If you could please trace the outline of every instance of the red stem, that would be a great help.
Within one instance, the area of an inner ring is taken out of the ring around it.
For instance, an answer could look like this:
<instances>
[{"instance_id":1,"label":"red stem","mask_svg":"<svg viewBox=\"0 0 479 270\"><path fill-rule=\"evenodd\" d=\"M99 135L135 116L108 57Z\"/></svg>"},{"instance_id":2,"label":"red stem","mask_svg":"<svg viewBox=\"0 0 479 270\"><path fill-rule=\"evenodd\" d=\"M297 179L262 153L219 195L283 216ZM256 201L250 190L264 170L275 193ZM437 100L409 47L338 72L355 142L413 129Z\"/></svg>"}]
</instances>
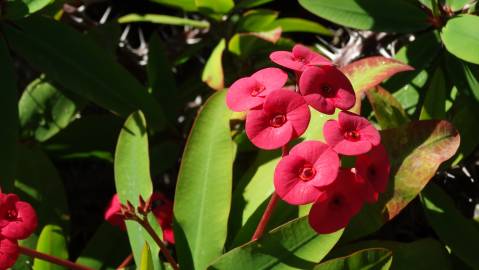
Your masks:
<instances>
[{"instance_id":1,"label":"red stem","mask_svg":"<svg viewBox=\"0 0 479 270\"><path fill-rule=\"evenodd\" d=\"M252 237L252 241L254 241L260 238L263 234L265 230L269 220L279 199L279 196L274 192L271 197L269 202L257 227ZM286 145L282 147L282 155L283 157L287 155L289 151L288 150L288 146Z\"/></svg>"},{"instance_id":2,"label":"red stem","mask_svg":"<svg viewBox=\"0 0 479 270\"><path fill-rule=\"evenodd\" d=\"M116 269L118 270L126 268L132 261L133 259L133 255L131 254L129 254Z\"/></svg>"},{"instance_id":3,"label":"red stem","mask_svg":"<svg viewBox=\"0 0 479 270\"><path fill-rule=\"evenodd\" d=\"M20 252L24 254L25 255L36 258L42 260L50 262L54 264L66 267L69 269L78 270L94 270L91 268L89 268L85 266L74 263L70 261L53 256L48 254L42 253L32 249L20 246L19 247Z\"/></svg>"}]
</instances>

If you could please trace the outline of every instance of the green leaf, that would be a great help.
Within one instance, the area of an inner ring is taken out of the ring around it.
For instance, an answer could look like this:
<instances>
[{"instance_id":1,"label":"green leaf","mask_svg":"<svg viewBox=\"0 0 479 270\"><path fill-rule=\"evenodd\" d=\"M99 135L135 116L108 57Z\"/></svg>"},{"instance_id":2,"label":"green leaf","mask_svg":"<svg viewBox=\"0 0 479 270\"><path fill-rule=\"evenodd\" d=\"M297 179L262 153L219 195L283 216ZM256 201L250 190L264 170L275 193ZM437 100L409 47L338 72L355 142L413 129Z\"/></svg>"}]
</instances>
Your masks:
<instances>
[{"instance_id":1,"label":"green leaf","mask_svg":"<svg viewBox=\"0 0 479 270\"><path fill-rule=\"evenodd\" d=\"M442 30L441 37L447 50L459 58L475 64L479 64L479 55L477 51L479 48L479 28L475 26L479 25L479 16L471 15L463 15L450 19Z\"/></svg>"},{"instance_id":2,"label":"green leaf","mask_svg":"<svg viewBox=\"0 0 479 270\"><path fill-rule=\"evenodd\" d=\"M181 9L185 11L197 11L198 9L195 3L195 0L149 0L156 3L162 4L173 7Z\"/></svg>"},{"instance_id":3,"label":"green leaf","mask_svg":"<svg viewBox=\"0 0 479 270\"><path fill-rule=\"evenodd\" d=\"M36 12L40 10L46 6L54 2L53 0L7 0L2 8L4 11L2 13L3 17L7 19L18 19L26 16Z\"/></svg>"},{"instance_id":4,"label":"green leaf","mask_svg":"<svg viewBox=\"0 0 479 270\"><path fill-rule=\"evenodd\" d=\"M479 101L479 66L467 63L457 58L450 54L446 54L446 61L445 65L449 75L452 80L454 84L458 89L458 90L466 95L472 95L476 101Z\"/></svg>"},{"instance_id":5,"label":"green leaf","mask_svg":"<svg viewBox=\"0 0 479 270\"><path fill-rule=\"evenodd\" d=\"M466 4L469 4L475 2L471 0L445 0L445 4L451 8L451 10L455 12L460 10L463 9Z\"/></svg>"},{"instance_id":6,"label":"green leaf","mask_svg":"<svg viewBox=\"0 0 479 270\"><path fill-rule=\"evenodd\" d=\"M150 250L150 249L147 243L145 243L145 244L142 251L140 264L139 267L140 270L154 270L152 257Z\"/></svg>"},{"instance_id":7,"label":"green leaf","mask_svg":"<svg viewBox=\"0 0 479 270\"><path fill-rule=\"evenodd\" d=\"M350 111L359 112L361 108L361 100L364 94L364 92L378 85L387 79L400 72L413 70L414 68L410 66L393 59L390 59L380 56L370 57L359 60L347 65L341 69L350 80L355 91L356 95L356 104Z\"/></svg>"},{"instance_id":8,"label":"green leaf","mask_svg":"<svg viewBox=\"0 0 479 270\"><path fill-rule=\"evenodd\" d=\"M272 24L277 17L279 12L273 10L263 9L258 9L254 10L251 10L244 13L239 21L238 20L237 26L238 30L242 32L256 32L267 31L276 28Z\"/></svg>"},{"instance_id":9,"label":"green leaf","mask_svg":"<svg viewBox=\"0 0 479 270\"><path fill-rule=\"evenodd\" d=\"M150 173L149 154L147 128L145 118L141 112L136 112L128 117L119 136L115 154L114 168L116 189L121 202L124 204L129 201L136 207L139 202L139 196L142 196L145 200L151 196L153 189ZM141 253L146 240L149 244L153 253L158 254L159 248L149 234L136 221L126 221L127 230L134 257L138 265L141 260ZM160 265L158 256L154 256L155 267ZM158 235L161 235L157 230Z\"/></svg>"},{"instance_id":10,"label":"green leaf","mask_svg":"<svg viewBox=\"0 0 479 270\"><path fill-rule=\"evenodd\" d=\"M308 33L319 34L328 36L332 36L332 32L327 28L320 24L312 21L300 18L282 18L275 20L272 24L273 27L281 27L282 33L291 32L303 32Z\"/></svg>"},{"instance_id":11,"label":"green leaf","mask_svg":"<svg viewBox=\"0 0 479 270\"><path fill-rule=\"evenodd\" d=\"M458 130L460 134L461 138L461 143L456 157L453 163L454 166L459 163L462 159L467 157L472 154L474 150L479 143L477 139L479 136L479 127L477 124L477 120L476 116L479 115L479 109L476 102L467 97L461 97L454 102L458 109L454 114L452 118L452 122Z\"/></svg>"},{"instance_id":12,"label":"green leaf","mask_svg":"<svg viewBox=\"0 0 479 270\"><path fill-rule=\"evenodd\" d=\"M479 269L479 259L475 251L479 249L479 230L472 219L467 219L458 211L453 202L446 193L433 183L426 187L422 193L421 199L427 218L433 229L439 237L452 251L456 255L474 269Z\"/></svg>"},{"instance_id":13,"label":"green leaf","mask_svg":"<svg viewBox=\"0 0 479 270\"><path fill-rule=\"evenodd\" d=\"M53 224L61 226L64 231L68 231L69 218L68 205L62 179L61 179L57 170L53 164L37 144L33 144L25 145L21 143L18 147L18 163L15 181L15 193L19 195L22 199L29 202L34 208L38 216L39 223L39 227L49 224Z\"/></svg>"},{"instance_id":14,"label":"green leaf","mask_svg":"<svg viewBox=\"0 0 479 270\"><path fill-rule=\"evenodd\" d=\"M318 16L338 24L359 29L381 32L396 32L403 33L419 31L428 27L427 14L421 10L421 8L410 1L384 0L385 1L367 0L299 0L299 2L304 8Z\"/></svg>"},{"instance_id":15,"label":"green leaf","mask_svg":"<svg viewBox=\"0 0 479 270\"><path fill-rule=\"evenodd\" d=\"M62 23L42 17L31 16L25 19L16 22L16 26L4 25L4 33L10 44L14 44L13 50L26 59L36 68L44 72L48 78L77 94L125 117L134 111L140 109L145 112L152 126L157 129L162 129L165 124L165 117L158 103L148 95L146 88L139 83L133 76L117 63L94 42Z\"/></svg>"},{"instance_id":16,"label":"green leaf","mask_svg":"<svg viewBox=\"0 0 479 270\"><path fill-rule=\"evenodd\" d=\"M425 99L423 105L420 116L420 120L437 119L444 119L446 116L446 93L447 95L446 82L442 70L438 67L431 80L430 85L426 93Z\"/></svg>"},{"instance_id":17,"label":"green leaf","mask_svg":"<svg viewBox=\"0 0 479 270\"><path fill-rule=\"evenodd\" d=\"M83 106L82 102L76 102L63 94L54 86L43 77L35 80L27 86L20 99L18 104L20 123L24 136L33 137L38 141L42 142L47 140L69 125L74 120L76 115Z\"/></svg>"},{"instance_id":18,"label":"green leaf","mask_svg":"<svg viewBox=\"0 0 479 270\"><path fill-rule=\"evenodd\" d=\"M226 106L225 99L226 91L220 91L209 98L197 117L193 126L184 151L176 188L174 207L175 225L175 239L181 267L187 269L204 269L208 264L222 253L227 235L227 225L230 208L232 184L232 169L234 157L233 143L230 133L229 120L231 112Z\"/></svg>"},{"instance_id":19,"label":"green leaf","mask_svg":"<svg viewBox=\"0 0 479 270\"><path fill-rule=\"evenodd\" d=\"M382 129L393 128L398 127L410 121L407 115L402 106L396 98L383 88L378 86L365 92L374 112L376 118L378 122Z\"/></svg>"},{"instance_id":20,"label":"green leaf","mask_svg":"<svg viewBox=\"0 0 479 270\"><path fill-rule=\"evenodd\" d=\"M222 56L225 49L226 43L225 39L221 39L221 40L214 49L211 54L204 67L202 74L202 81L206 83L210 87L215 90L219 90L224 88L224 75L222 63Z\"/></svg>"},{"instance_id":21,"label":"green leaf","mask_svg":"<svg viewBox=\"0 0 479 270\"><path fill-rule=\"evenodd\" d=\"M314 270L356 270L360 269L377 270L389 270L392 260L392 252L387 249L377 248L373 248L369 249L358 251L348 256L332 259L322 263L315 267L314 266Z\"/></svg>"},{"instance_id":22,"label":"green leaf","mask_svg":"<svg viewBox=\"0 0 479 270\"><path fill-rule=\"evenodd\" d=\"M220 257L209 266L208 269L226 269L230 270L241 269L309 269L313 268L316 263L323 259L336 243L342 234L342 230L334 233L321 235L312 230L309 224L307 216L292 221L264 235L258 240L232 250Z\"/></svg>"},{"instance_id":23,"label":"green leaf","mask_svg":"<svg viewBox=\"0 0 479 270\"><path fill-rule=\"evenodd\" d=\"M229 12L234 6L234 1L232 0L195 0L195 3L199 11L208 14L217 13L224 14Z\"/></svg>"},{"instance_id":24,"label":"green leaf","mask_svg":"<svg viewBox=\"0 0 479 270\"><path fill-rule=\"evenodd\" d=\"M1 35L0 38L0 80L1 84L0 93L0 120L2 124L2 130L0 133L0 170L1 188L6 191L10 191L13 187L14 176L15 176L17 152L17 145L19 125L17 102L17 85L15 73L7 45Z\"/></svg>"},{"instance_id":25,"label":"green leaf","mask_svg":"<svg viewBox=\"0 0 479 270\"><path fill-rule=\"evenodd\" d=\"M448 252L442 244L433 239L427 238L408 243L389 241L381 241L375 240L360 242L348 245L344 245L334 249L328 256L333 258L339 256L344 256L355 251L360 251L364 249L377 248L384 248L392 251L392 263L390 269L393 270L410 270L412 265L414 270L428 270L432 269L439 270L451 270L452 268Z\"/></svg>"},{"instance_id":26,"label":"green leaf","mask_svg":"<svg viewBox=\"0 0 479 270\"><path fill-rule=\"evenodd\" d=\"M94 235L89 241L77 260L76 263L95 269L115 269L122 261L125 258L130 254L130 251L127 238L124 232L108 223L104 222L100 226ZM110 248L110 244L113 238L114 240L114 248Z\"/></svg>"},{"instance_id":27,"label":"green leaf","mask_svg":"<svg viewBox=\"0 0 479 270\"><path fill-rule=\"evenodd\" d=\"M386 222L393 218L416 197L435 174L440 164L452 157L456 152L459 146L460 136L452 124L446 121L428 120L410 122L400 127L381 131L382 143L387 149L391 165L391 171L387 191L381 195L377 204L365 206L358 216L354 218L344 234L346 239L356 239L377 230Z\"/></svg>"},{"instance_id":28,"label":"green leaf","mask_svg":"<svg viewBox=\"0 0 479 270\"><path fill-rule=\"evenodd\" d=\"M148 22L157 24L176 25L190 26L198 28L209 28L210 24L206 21L201 21L178 17L166 15L154 14L146 14L142 15L132 13L134 14L128 14L121 17L118 20L119 23L129 23Z\"/></svg>"},{"instance_id":29,"label":"green leaf","mask_svg":"<svg viewBox=\"0 0 479 270\"><path fill-rule=\"evenodd\" d=\"M270 2L275 1L273 0L242 0L234 7L239 8L251 8L269 3Z\"/></svg>"},{"instance_id":30,"label":"green leaf","mask_svg":"<svg viewBox=\"0 0 479 270\"><path fill-rule=\"evenodd\" d=\"M36 250L40 252L64 259L68 259L68 252L66 238L63 231L61 227L54 225L46 225L43 229L39 237ZM45 261L38 259L34 259L33 268L35 270L66 270L67 268Z\"/></svg>"}]
</instances>

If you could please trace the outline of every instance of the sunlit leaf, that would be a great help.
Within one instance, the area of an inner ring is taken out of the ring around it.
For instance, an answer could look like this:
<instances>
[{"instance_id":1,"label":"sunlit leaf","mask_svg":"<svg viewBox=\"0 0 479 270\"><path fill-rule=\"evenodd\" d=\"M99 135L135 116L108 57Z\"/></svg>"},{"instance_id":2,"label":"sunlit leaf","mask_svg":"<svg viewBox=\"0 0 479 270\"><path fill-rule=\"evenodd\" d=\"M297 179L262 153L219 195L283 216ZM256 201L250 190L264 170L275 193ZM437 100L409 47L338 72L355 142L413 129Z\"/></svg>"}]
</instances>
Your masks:
<instances>
[{"instance_id":1,"label":"sunlit leaf","mask_svg":"<svg viewBox=\"0 0 479 270\"><path fill-rule=\"evenodd\" d=\"M350 255L329 260L322 263L313 268L316 270L349 270L358 269L381 270L389 270L392 260L392 253L390 250L381 248L373 248L369 249L358 251Z\"/></svg>"},{"instance_id":2,"label":"sunlit leaf","mask_svg":"<svg viewBox=\"0 0 479 270\"><path fill-rule=\"evenodd\" d=\"M448 20L446 26L442 30L441 37L447 50L459 58L475 64L479 64L479 55L477 52L477 48L479 48L479 28L475 26L479 25L479 16L471 15L462 15Z\"/></svg>"},{"instance_id":3,"label":"sunlit leaf","mask_svg":"<svg viewBox=\"0 0 479 270\"><path fill-rule=\"evenodd\" d=\"M206 21L200 21L184 18L166 15L156 14L146 14L142 15L138 14L130 14L120 17L118 20L119 23L127 23L148 22L157 24L176 25L183 25L195 27L200 28L208 28L210 24Z\"/></svg>"},{"instance_id":4,"label":"sunlit leaf","mask_svg":"<svg viewBox=\"0 0 479 270\"><path fill-rule=\"evenodd\" d=\"M301 32L319 34L328 36L332 36L332 32L327 28L320 24L316 22L300 18L286 17L284 18L280 18L274 21L272 24L275 27L281 27L282 33L289 32Z\"/></svg>"},{"instance_id":5,"label":"sunlit leaf","mask_svg":"<svg viewBox=\"0 0 479 270\"><path fill-rule=\"evenodd\" d=\"M428 89L427 90L423 105L420 116L420 120L437 119L444 119L446 115L446 93L447 95L446 83L443 72L442 72L441 68L437 68L432 78Z\"/></svg>"},{"instance_id":6,"label":"sunlit leaf","mask_svg":"<svg viewBox=\"0 0 479 270\"><path fill-rule=\"evenodd\" d=\"M224 49L225 49L226 43L223 38L217 45L212 52L209 58L204 67L202 75L202 81L206 83L210 87L216 90L224 89L224 74L222 62L222 57Z\"/></svg>"},{"instance_id":7,"label":"sunlit leaf","mask_svg":"<svg viewBox=\"0 0 479 270\"><path fill-rule=\"evenodd\" d=\"M62 228L56 225L46 225L43 229L39 237L36 250L40 252L55 256L56 257L64 259L68 259L68 253L66 237L65 233ZM35 259L33 265L33 269L38 270L66 270L67 268L39 259Z\"/></svg>"},{"instance_id":8,"label":"sunlit leaf","mask_svg":"<svg viewBox=\"0 0 479 270\"><path fill-rule=\"evenodd\" d=\"M378 122L382 129L390 128L394 128L402 125L410 121L407 115L402 106L396 98L383 88L378 86L365 92L374 112L376 118Z\"/></svg>"}]
</instances>

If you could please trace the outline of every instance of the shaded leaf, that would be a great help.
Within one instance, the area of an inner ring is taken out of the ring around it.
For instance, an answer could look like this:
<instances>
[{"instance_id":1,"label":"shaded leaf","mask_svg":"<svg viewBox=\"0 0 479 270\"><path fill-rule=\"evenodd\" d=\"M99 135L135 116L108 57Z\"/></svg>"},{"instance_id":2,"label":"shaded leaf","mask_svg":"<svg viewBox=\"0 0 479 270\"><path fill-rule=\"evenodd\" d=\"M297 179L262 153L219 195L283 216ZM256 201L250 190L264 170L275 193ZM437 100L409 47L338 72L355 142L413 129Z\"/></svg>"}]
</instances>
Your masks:
<instances>
[{"instance_id":1,"label":"shaded leaf","mask_svg":"<svg viewBox=\"0 0 479 270\"><path fill-rule=\"evenodd\" d=\"M195 3L195 0L150 0L150 1L169 6L181 9L185 11L197 11L198 9Z\"/></svg>"},{"instance_id":2,"label":"shaded leaf","mask_svg":"<svg viewBox=\"0 0 479 270\"><path fill-rule=\"evenodd\" d=\"M347 0L299 0L299 2L304 8L318 16L338 24L359 29L370 30L380 32L395 32L404 33L417 31L429 27L426 13L421 10L420 7L409 1L386 0L382 1L370 0L357 0L353 1Z\"/></svg>"},{"instance_id":3,"label":"shaded leaf","mask_svg":"<svg viewBox=\"0 0 479 270\"><path fill-rule=\"evenodd\" d=\"M190 26L200 28L209 28L210 24L206 21L201 21L184 18L166 15L156 14L146 14L142 15L132 13L134 14L128 14L118 18L118 23L129 23L148 22L158 24L175 25L179 25Z\"/></svg>"},{"instance_id":4,"label":"shaded leaf","mask_svg":"<svg viewBox=\"0 0 479 270\"><path fill-rule=\"evenodd\" d=\"M232 182L232 169L234 157L233 142L230 135L229 119L232 112L226 107L225 99L226 91L220 91L209 98L197 117L193 126L184 151L176 188L174 207L176 245L180 266L185 269L204 269L208 264L222 253L227 235L227 225L230 209Z\"/></svg>"},{"instance_id":5,"label":"shaded leaf","mask_svg":"<svg viewBox=\"0 0 479 270\"><path fill-rule=\"evenodd\" d=\"M476 52L479 47L479 28L475 26L479 25L479 16L471 15L461 15L448 20L446 26L442 30L441 37L447 50L459 58L475 64L479 64L479 54Z\"/></svg>"},{"instance_id":6,"label":"shaded leaf","mask_svg":"<svg viewBox=\"0 0 479 270\"><path fill-rule=\"evenodd\" d=\"M230 270L239 269L312 269L333 247L339 239L342 233L342 230L331 234L319 235L310 227L307 216L292 221L279 227L264 235L258 240L232 250L220 257L209 266L208 269L226 269Z\"/></svg>"},{"instance_id":7,"label":"shaded leaf","mask_svg":"<svg viewBox=\"0 0 479 270\"><path fill-rule=\"evenodd\" d=\"M56 257L64 259L68 259L68 252L66 238L65 234L61 227L54 225L46 225L43 229L38 239L37 246L36 250L40 252L55 256ZM67 268L39 259L34 259L33 268L35 270L62 270Z\"/></svg>"},{"instance_id":8,"label":"shaded leaf","mask_svg":"<svg viewBox=\"0 0 479 270\"><path fill-rule=\"evenodd\" d=\"M273 10L263 9L257 9L255 10L251 10L243 14L237 25L239 31L246 32L258 32L270 30L276 27L272 26L272 24L277 17L279 12Z\"/></svg>"},{"instance_id":9,"label":"shaded leaf","mask_svg":"<svg viewBox=\"0 0 479 270\"><path fill-rule=\"evenodd\" d=\"M392 260L392 252L387 249L377 248L373 248L369 249L358 251L348 256L332 259L324 262L313 268L316 270L355 270L359 269L378 270L389 270Z\"/></svg>"},{"instance_id":10,"label":"shaded leaf","mask_svg":"<svg viewBox=\"0 0 479 270\"><path fill-rule=\"evenodd\" d=\"M38 11L50 4L53 3L53 0L7 0L2 8L2 9L6 10L2 14L2 16L8 19L17 19L21 18Z\"/></svg>"},{"instance_id":11,"label":"shaded leaf","mask_svg":"<svg viewBox=\"0 0 479 270\"><path fill-rule=\"evenodd\" d=\"M421 200L428 220L433 229L442 241L450 248L452 252L474 269L479 269L479 259L475 251L479 249L479 230L472 219L466 219L458 210L448 195L436 185L431 184L426 187L422 193Z\"/></svg>"},{"instance_id":12,"label":"shaded leaf","mask_svg":"<svg viewBox=\"0 0 479 270\"><path fill-rule=\"evenodd\" d=\"M432 78L428 89L427 90L423 105L420 116L420 120L437 119L444 119L446 116L446 93L447 95L446 82L442 70L438 67Z\"/></svg>"},{"instance_id":13,"label":"shaded leaf","mask_svg":"<svg viewBox=\"0 0 479 270\"><path fill-rule=\"evenodd\" d=\"M217 45L212 52L204 67L202 75L202 81L206 83L210 87L216 90L224 89L224 75L222 63L222 58L223 52L226 46L225 39L222 39Z\"/></svg>"},{"instance_id":14,"label":"shaded leaf","mask_svg":"<svg viewBox=\"0 0 479 270\"><path fill-rule=\"evenodd\" d=\"M395 74L399 72L413 70L414 68L410 66L393 59L390 59L380 56L370 57L359 60L347 65L341 69L350 80L356 93L356 103L354 108L350 111L359 112L361 107L361 100L364 94L364 91L368 90L378 85Z\"/></svg>"},{"instance_id":15,"label":"shaded leaf","mask_svg":"<svg viewBox=\"0 0 479 270\"><path fill-rule=\"evenodd\" d=\"M10 191L13 187L14 176L15 176L17 152L17 142L19 129L19 125L17 101L17 90L15 73L7 45L1 35L0 38L0 81L2 85L0 92L0 120L3 126L0 135L0 182L1 188L6 191Z\"/></svg>"},{"instance_id":16,"label":"shaded leaf","mask_svg":"<svg viewBox=\"0 0 479 270\"><path fill-rule=\"evenodd\" d=\"M461 143L456 157L452 165L458 164L462 159L467 157L472 154L474 150L479 143L479 127L477 124L477 120L476 116L479 115L479 109L476 102L473 101L466 97L463 97L456 100L455 105L457 105L458 110L454 114L452 118L452 122L458 130L460 134L461 138Z\"/></svg>"},{"instance_id":17,"label":"shaded leaf","mask_svg":"<svg viewBox=\"0 0 479 270\"><path fill-rule=\"evenodd\" d=\"M332 36L332 32L327 28L320 24L313 21L308 20L300 18L291 18L280 18L276 20L272 23L272 26L277 27L281 27L282 33L289 32L301 32L319 34L328 36Z\"/></svg>"},{"instance_id":18,"label":"shaded leaf","mask_svg":"<svg viewBox=\"0 0 479 270\"><path fill-rule=\"evenodd\" d=\"M396 98L383 88L378 86L369 90L365 92L368 99L373 109L376 118L378 122L382 129L393 128L398 127L410 121L407 115L402 106Z\"/></svg>"},{"instance_id":19,"label":"shaded leaf","mask_svg":"<svg viewBox=\"0 0 479 270\"><path fill-rule=\"evenodd\" d=\"M382 144L386 147L391 164L391 174L386 193L381 194L378 204L366 205L360 213L352 221L345 233L345 239L356 239L377 230L386 222L393 218L416 197L435 174L440 164L452 157L458 149L460 140L459 134L452 124L446 121L430 120L422 120L409 123L398 128L384 130L381 132Z\"/></svg>"},{"instance_id":20,"label":"shaded leaf","mask_svg":"<svg viewBox=\"0 0 479 270\"><path fill-rule=\"evenodd\" d=\"M42 17L31 16L16 23L16 27L5 25L4 33L10 44L14 44L13 50L26 59L36 68L44 72L50 79L77 94L125 117L134 111L141 109L145 112L152 126L157 129L162 129L165 124L164 114L157 102L149 96L145 87L141 84L121 66L91 40L62 23Z\"/></svg>"}]
</instances>

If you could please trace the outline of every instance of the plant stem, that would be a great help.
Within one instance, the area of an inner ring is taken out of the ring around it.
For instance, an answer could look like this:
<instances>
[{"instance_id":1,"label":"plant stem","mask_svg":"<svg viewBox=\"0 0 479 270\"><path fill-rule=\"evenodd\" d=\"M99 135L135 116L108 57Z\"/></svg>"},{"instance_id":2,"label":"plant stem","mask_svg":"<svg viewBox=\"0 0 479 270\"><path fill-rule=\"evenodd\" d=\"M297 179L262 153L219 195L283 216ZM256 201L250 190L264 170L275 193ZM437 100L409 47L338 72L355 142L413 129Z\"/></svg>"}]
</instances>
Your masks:
<instances>
[{"instance_id":1,"label":"plant stem","mask_svg":"<svg viewBox=\"0 0 479 270\"><path fill-rule=\"evenodd\" d=\"M78 270L94 270L91 268L89 268L85 266L74 263L70 261L53 256L48 254L42 253L32 249L20 246L19 247L20 252L24 254L25 255L36 258L42 260L50 262L57 265L63 266L69 269Z\"/></svg>"},{"instance_id":2,"label":"plant stem","mask_svg":"<svg viewBox=\"0 0 479 270\"><path fill-rule=\"evenodd\" d=\"M277 203L279 198L279 196L274 192L271 197L269 202L253 235L251 240L254 241L260 238L263 234L268 222ZM289 151L287 145L286 145L282 147L282 155L283 157L287 155Z\"/></svg>"},{"instance_id":3,"label":"plant stem","mask_svg":"<svg viewBox=\"0 0 479 270\"><path fill-rule=\"evenodd\" d=\"M132 262L133 258L133 254L130 253L121 263L116 269L118 270L122 269L126 267Z\"/></svg>"},{"instance_id":4,"label":"plant stem","mask_svg":"<svg viewBox=\"0 0 479 270\"><path fill-rule=\"evenodd\" d=\"M160 238L156 233L149 223L146 217L143 219L140 218L137 220L150 235L160 248L160 250L174 270L179 270L178 264L177 264L175 260L171 255L166 246Z\"/></svg>"}]
</instances>

